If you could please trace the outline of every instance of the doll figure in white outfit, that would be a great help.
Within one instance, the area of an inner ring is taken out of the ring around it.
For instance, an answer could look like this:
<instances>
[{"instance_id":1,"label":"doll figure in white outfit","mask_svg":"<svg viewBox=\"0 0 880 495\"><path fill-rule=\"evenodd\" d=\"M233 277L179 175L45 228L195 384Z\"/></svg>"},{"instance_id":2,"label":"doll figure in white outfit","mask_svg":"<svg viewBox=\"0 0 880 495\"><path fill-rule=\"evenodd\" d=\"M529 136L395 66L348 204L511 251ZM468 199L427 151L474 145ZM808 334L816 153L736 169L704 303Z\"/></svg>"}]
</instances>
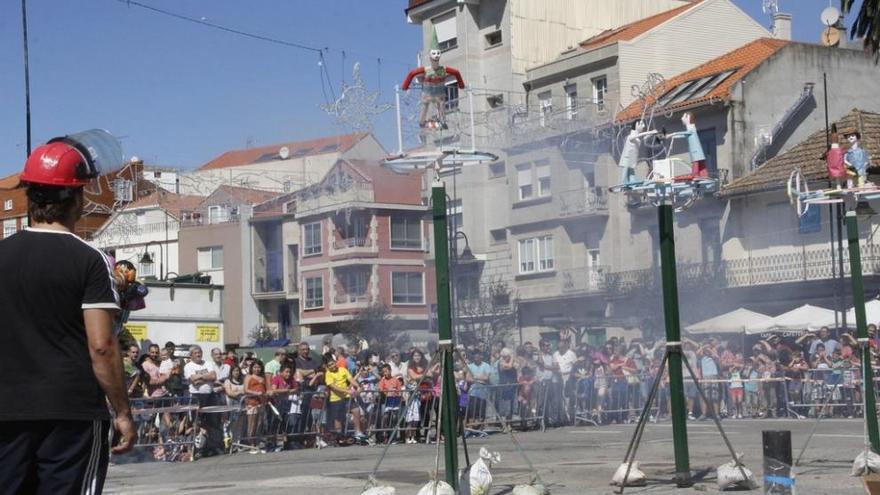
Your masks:
<instances>
[{"instance_id":1,"label":"doll figure in white outfit","mask_svg":"<svg viewBox=\"0 0 880 495\"><path fill-rule=\"evenodd\" d=\"M640 119L633 122L631 129L625 141L618 164L620 171L620 178L621 184L625 185L632 184L635 180L635 170L639 157L643 138L650 135L656 134L657 130L645 131L646 126L643 120Z\"/></svg>"}]
</instances>

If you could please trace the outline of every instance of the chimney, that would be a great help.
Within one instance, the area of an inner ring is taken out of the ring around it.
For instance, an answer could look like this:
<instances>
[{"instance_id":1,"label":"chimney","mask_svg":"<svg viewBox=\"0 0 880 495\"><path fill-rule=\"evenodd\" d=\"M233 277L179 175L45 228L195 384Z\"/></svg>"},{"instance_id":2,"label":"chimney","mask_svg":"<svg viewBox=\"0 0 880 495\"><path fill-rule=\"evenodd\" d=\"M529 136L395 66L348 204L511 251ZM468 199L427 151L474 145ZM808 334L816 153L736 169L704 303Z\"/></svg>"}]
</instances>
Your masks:
<instances>
[{"instance_id":1,"label":"chimney","mask_svg":"<svg viewBox=\"0 0 880 495\"><path fill-rule=\"evenodd\" d=\"M785 40L792 40L792 15L787 13L777 12L773 14L773 36L778 39Z\"/></svg>"}]
</instances>

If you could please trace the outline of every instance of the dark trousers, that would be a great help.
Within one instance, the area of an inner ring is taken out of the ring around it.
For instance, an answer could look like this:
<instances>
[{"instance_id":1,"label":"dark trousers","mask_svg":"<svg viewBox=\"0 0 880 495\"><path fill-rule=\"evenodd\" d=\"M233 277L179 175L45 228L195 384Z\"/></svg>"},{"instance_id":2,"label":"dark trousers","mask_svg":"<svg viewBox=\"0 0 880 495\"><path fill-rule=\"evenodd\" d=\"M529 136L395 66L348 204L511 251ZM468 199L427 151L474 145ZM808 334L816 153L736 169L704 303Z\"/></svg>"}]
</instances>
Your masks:
<instances>
[{"instance_id":1,"label":"dark trousers","mask_svg":"<svg viewBox=\"0 0 880 495\"><path fill-rule=\"evenodd\" d=\"M224 449L221 415L217 413L202 413L199 417L199 426L205 430L206 434L206 441L204 450L210 454L219 453ZM217 405L216 394L211 393L207 394L190 394L197 402L200 408L203 408Z\"/></svg>"},{"instance_id":2,"label":"dark trousers","mask_svg":"<svg viewBox=\"0 0 880 495\"><path fill-rule=\"evenodd\" d=\"M20 494L101 494L109 461L109 421L46 420L42 421L0 421L0 492Z\"/></svg>"}]
</instances>

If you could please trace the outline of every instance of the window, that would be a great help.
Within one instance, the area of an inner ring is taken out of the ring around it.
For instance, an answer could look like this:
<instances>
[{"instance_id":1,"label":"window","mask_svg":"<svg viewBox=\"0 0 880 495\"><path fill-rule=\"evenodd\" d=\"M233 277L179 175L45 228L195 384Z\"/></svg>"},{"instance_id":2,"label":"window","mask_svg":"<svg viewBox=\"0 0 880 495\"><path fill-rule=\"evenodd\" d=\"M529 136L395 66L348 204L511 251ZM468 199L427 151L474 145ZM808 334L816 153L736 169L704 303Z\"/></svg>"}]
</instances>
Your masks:
<instances>
[{"instance_id":1,"label":"window","mask_svg":"<svg viewBox=\"0 0 880 495\"><path fill-rule=\"evenodd\" d=\"M12 199L8 199L4 201L4 211L7 211L12 210L13 206L13 201Z\"/></svg>"},{"instance_id":2,"label":"window","mask_svg":"<svg viewBox=\"0 0 880 495\"><path fill-rule=\"evenodd\" d=\"M199 271L203 271L221 269L223 268L223 250L222 246L214 246L212 247L198 248L197 253L197 265Z\"/></svg>"},{"instance_id":3,"label":"window","mask_svg":"<svg viewBox=\"0 0 880 495\"><path fill-rule=\"evenodd\" d=\"M489 173L489 178L497 178L504 177L506 172L505 162L502 161L500 162L491 163L489 167L490 172Z\"/></svg>"},{"instance_id":4,"label":"window","mask_svg":"<svg viewBox=\"0 0 880 495\"><path fill-rule=\"evenodd\" d=\"M450 111L453 110L457 110L459 107L459 89L455 80L451 80L445 84L446 99L445 105L445 109Z\"/></svg>"},{"instance_id":5,"label":"window","mask_svg":"<svg viewBox=\"0 0 880 495\"><path fill-rule=\"evenodd\" d=\"M519 241L519 260L520 266L519 273L531 273L535 271L535 239L524 239Z\"/></svg>"},{"instance_id":6,"label":"window","mask_svg":"<svg viewBox=\"0 0 880 495\"><path fill-rule=\"evenodd\" d=\"M319 254L322 252L321 225L320 222L313 223L304 225L304 233L303 237L304 241L304 256Z\"/></svg>"},{"instance_id":7,"label":"window","mask_svg":"<svg viewBox=\"0 0 880 495\"><path fill-rule=\"evenodd\" d=\"M462 199L457 199L447 203L447 215L448 223L454 231L459 229L463 226Z\"/></svg>"},{"instance_id":8,"label":"window","mask_svg":"<svg viewBox=\"0 0 880 495\"><path fill-rule=\"evenodd\" d=\"M533 198L532 173L530 164L517 165L517 183L519 192L518 196L519 200L527 200Z\"/></svg>"},{"instance_id":9,"label":"window","mask_svg":"<svg viewBox=\"0 0 880 495\"><path fill-rule=\"evenodd\" d=\"M343 219L343 224L339 230L340 236L344 239L365 239L367 236L367 230L366 217L359 215L352 215L347 222Z\"/></svg>"},{"instance_id":10,"label":"window","mask_svg":"<svg viewBox=\"0 0 880 495\"><path fill-rule=\"evenodd\" d=\"M502 32L499 30L485 35L486 45L486 49L502 45Z\"/></svg>"},{"instance_id":11,"label":"window","mask_svg":"<svg viewBox=\"0 0 880 495\"><path fill-rule=\"evenodd\" d=\"M305 309L314 309L323 307L323 279L320 275L315 277L306 277L305 282L306 292L304 305Z\"/></svg>"},{"instance_id":12,"label":"window","mask_svg":"<svg viewBox=\"0 0 880 495\"><path fill-rule=\"evenodd\" d=\"M422 229L421 220L417 218L407 217L391 217L391 249L422 249Z\"/></svg>"},{"instance_id":13,"label":"window","mask_svg":"<svg viewBox=\"0 0 880 495\"><path fill-rule=\"evenodd\" d=\"M145 277L153 277L156 275L155 270L156 262L157 258L155 253L149 253L154 261L151 263L138 263L138 275Z\"/></svg>"},{"instance_id":14,"label":"window","mask_svg":"<svg viewBox=\"0 0 880 495\"><path fill-rule=\"evenodd\" d=\"M538 196L543 197L551 196L551 187L550 164L547 162L543 162L536 165L536 172L538 183Z\"/></svg>"},{"instance_id":15,"label":"window","mask_svg":"<svg viewBox=\"0 0 880 495\"><path fill-rule=\"evenodd\" d=\"M424 304L423 285L423 273L419 272L392 272L392 304Z\"/></svg>"},{"instance_id":16,"label":"window","mask_svg":"<svg viewBox=\"0 0 880 495\"><path fill-rule=\"evenodd\" d=\"M607 77L603 76L592 80L593 98L593 102L596 106L597 110L601 112L605 110L605 101L607 93Z\"/></svg>"},{"instance_id":17,"label":"window","mask_svg":"<svg viewBox=\"0 0 880 495\"><path fill-rule=\"evenodd\" d=\"M457 47L457 35L455 11L452 11L432 19L433 28L435 30L440 49L444 51Z\"/></svg>"},{"instance_id":18,"label":"window","mask_svg":"<svg viewBox=\"0 0 880 495\"><path fill-rule=\"evenodd\" d=\"M555 268L553 250L553 240L552 236L542 236L542 237L523 239L519 241L519 274L525 274L539 272L551 271Z\"/></svg>"},{"instance_id":19,"label":"window","mask_svg":"<svg viewBox=\"0 0 880 495\"><path fill-rule=\"evenodd\" d=\"M538 98L540 114L540 125L545 126L549 118L552 113L552 94L549 90L538 94Z\"/></svg>"},{"instance_id":20,"label":"window","mask_svg":"<svg viewBox=\"0 0 880 495\"><path fill-rule=\"evenodd\" d=\"M572 120L576 117L578 108L577 95L577 85L573 83L572 84L566 85L564 89L566 94L566 112L568 120Z\"/></svg>"},{"instance_id":21,"label":"window","mask_svg":"<svg viewBox=\"0 0 880 495\"><path fill-rule=\"evenodd\" d=\"M490 231L491 235L492 243L496 243L494 244L505 242L507 239L507 233L506 229L496 229Z\"/></svg>"},{"instance_id":22,"label":"window","mask_svg":"<svg viewBox=\"0 0 880 495\"><path fill-rule=\"evenodd\" d=\"M227 209L223 206L218 205L208 206L208 215L210 224L214 224L226 222L228 219L228 213Z\"/></svg>"},{"instance_id":23,"label":"window","mask_svg":"<svg viewBox=\"0 0 880 495\"><path fill-rule=\"evenodd\" d=\"M8 219L3 221L3 238L7 238L11 236L17 232L16 219Z\"/></svg>"},{"instance_id":24,"label":"window","mask_svg":"<svg viewBox=\"0 0 880 495\"><path fill-rule=\"evenodd\" d=\"M21 223L21 229L23 230L27 227L29 226L29 220L27 216L23 216L25 217L21 217L20 221Z\"/></svg>"},{"instance_id":25,"label":"window","mask_svg":"<svg viewBox=\"0 0 880 495\"><path fill-rule=\"evenodd\" d=\"M350 302L354 302L354 299L358 296L362 296L366 294L367 290L368 273L364 271L348 271L343 274L342 280L345 293L349 298Z\"/></svg>"}]
</instances>

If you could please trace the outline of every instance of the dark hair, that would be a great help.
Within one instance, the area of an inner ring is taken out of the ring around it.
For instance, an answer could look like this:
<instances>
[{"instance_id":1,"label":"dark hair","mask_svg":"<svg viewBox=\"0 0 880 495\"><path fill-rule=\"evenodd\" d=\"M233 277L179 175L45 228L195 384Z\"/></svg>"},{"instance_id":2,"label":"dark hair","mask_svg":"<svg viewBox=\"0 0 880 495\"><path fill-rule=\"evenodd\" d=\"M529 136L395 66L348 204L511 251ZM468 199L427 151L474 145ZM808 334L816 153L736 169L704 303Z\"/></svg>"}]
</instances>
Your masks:
<instances>
[{"instance_id":1,"label":"dark hair","mask_svg":"<svg viewBox=\"0 0 880 495\"><path fill-rule=\"evenodd\" d=\"M265 367L262 361L258 359L257 358L252 364L250 368L250 374L254 376L254 367L258 365L259 365L261 370L260 373L256 376L265 377Z\"/></svg>"},{"instance_id":2,"label":"dark hair","mask_svg":"<svg viewBox=\"0 0 880 495\"><path fill-rule=\"evenodd\" d=\"M383 371L387 369L388 369L390 372L391 368L389 364L383 364L380 368L381 371Z\"/></svg>"},{"instance_id":3,"label":"dark hair","mask_svg":"<svg viewBox=\"0 0 880 495\"><path fill-rule=\"evenodd\" d=\"M337 361L336 360L331 352L328 352L323 355L323 364L326 365L330 363L334 363Z\"/></svg>"},{"instance_id":4,"label":"dark hair","mask_svg":"<svg viewBox=\"0 0 880 495\"><path fill-rule=\"evenodd\" d=\"M244 374L240 366L238 365L232 365L229 373L228 378L233 384L237 385L241 385L243 382L241 378ZM236 380L234 373L235 369L239 371L239 376Z\"/></svg>"},{"instance_id":5,"label":"dark hair","mask_svg":"<svg viewBox=\"0 0 880 495\"><path fill-rule=\"evenodd\" d=\"M44 223L59 223L64 222L74 217L78 217L80 212L76 211L78 198L82 197L83 188L72 188L36 185L31 185L27 188L28 206L28 214L31 222Z\"/></svg>"},{"instance_id":6,"label":"dark hair","mask_svg":"<svg viewBox=\"0 0 880 495\"><path fill-rule=\"evenodd\" d=\"M157 348L155 349L159 350L159 345L155 343L153 343L148 346L148 350L153 348Z\"/></svg>"}]
</instances>

